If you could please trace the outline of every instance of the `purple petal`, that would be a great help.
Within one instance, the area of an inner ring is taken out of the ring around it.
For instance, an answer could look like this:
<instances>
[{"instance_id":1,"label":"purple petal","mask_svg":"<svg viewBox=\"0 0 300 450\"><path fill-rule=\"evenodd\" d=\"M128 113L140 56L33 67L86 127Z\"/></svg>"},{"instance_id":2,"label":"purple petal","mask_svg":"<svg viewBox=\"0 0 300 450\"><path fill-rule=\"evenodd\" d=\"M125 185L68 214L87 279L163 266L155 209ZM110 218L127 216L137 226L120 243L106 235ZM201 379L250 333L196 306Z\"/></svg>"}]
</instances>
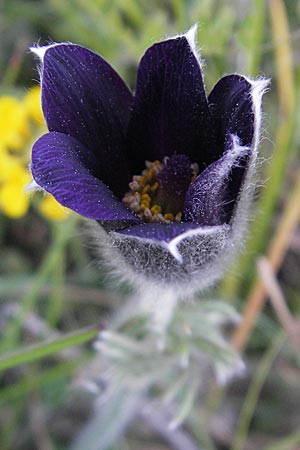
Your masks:
<instances>
[{"instance_id":1,"label":"purple petal","mask_svg":"<svg viewBox=\"0 0 300 450\"><path fill-rule=\"evenodd\" d=\"M195 229L199 229L199 225L194 223L173 223L169 224L153 223L145 223L138 225L136 225L117 232L119 233L131 237L141 238L147 240L153 240L160 241L168 243L173 239L189 230Z\"/></svg>"},{"instance_id":2,"label":"purple petal","mask_svg":"<svg viewBox=\"0 0 300 450\"><path fill-rule=\"evenodd\" d=\"M32 174L37 184L53 195L62 205L67 207L86 217L103 221L128 220L132 222L140 221L119 201L114 196L104 183L97 178L88 167L92 167L94 156L78 141L72 137L58 132L51 132L42 136L34 145L32 151Z\"/></svg>"},{"instance_id":3,"label":"purple petal","mask_svg":"<svg viewBox=\"0 0 300 450\"><path fill-rule=\"evenodd\" d=\"M153 45L148 49L140 63L138 72L136 93L132 116L129 124L128 141L128 156L132 173L139 174L143 168L145 160L162 160L164 156L169 156L175 153L188 155L192 162L204 162L208 164L218 157L213 131L213 127L202 79L200 64L186 36L182 36Z\"/></svg>"},{"instance_id":4,"label":"purple petal","mask_svg":"<svg viewBox=\"0 0 300 450\"><path fill-rule=\"evenodd\" d=\"M96 166L98 177L121 197L128 187L129 175L124 150L125 133L127 126L133 98L131 93L120 77L102 57L83 47L76 45L62 44L51 46L47 49L43 59L42 82L42 105L49 131L57 131L74 137L90 150L101 163Z\"/></svg>"},{"instance_id":5,"label":"purple petal","mask_svg":"<svg viewBox=\"0 0 300 450\"><path fill-rule=\"evenodd\" d=\"M214 118L219 138L220 145L224 145L232 134L238 136L241 145L248 146L252 144L254 133L254 118L253 103L251 95L253 87L251 83L245 77L238 75L229 75L221 79L214 87L208 98L209 105L211 113Z\"/></svg>"},{"instance_id":6,"label":"purple petal","mask_svg":"<svg viewBox=\"0 0 300 450\"><path fill-rule=\"evenodd\" d=\"M237 198L238 198L249 159L249 148L245 147L240 147L237 142L236 138L232 137L232 147L223 157L206 168L195 180L190 186L186 195L184 210L184 216L185 220L208 226L215 226L230 222Z\"/></svg>"}]
</instances>

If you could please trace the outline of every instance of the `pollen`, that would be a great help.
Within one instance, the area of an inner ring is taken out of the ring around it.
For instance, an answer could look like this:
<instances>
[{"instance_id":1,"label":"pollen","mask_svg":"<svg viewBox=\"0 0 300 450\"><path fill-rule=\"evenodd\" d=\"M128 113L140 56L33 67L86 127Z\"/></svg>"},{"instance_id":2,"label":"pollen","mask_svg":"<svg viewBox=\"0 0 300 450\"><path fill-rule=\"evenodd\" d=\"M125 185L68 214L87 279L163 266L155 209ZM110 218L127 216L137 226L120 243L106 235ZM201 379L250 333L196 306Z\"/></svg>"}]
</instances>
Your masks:
<instances>
[{"instance_id":1,"label":"pollen","mask_svg":"<svg viewBox=\"0 0 300 450\"><path fill-rule=\"evenodd\" d=\"M149 205L151 201L151 197L147 194L146 195L145 193L141 195L141 201L147 203L149 203Z\"/></svg>"},{"instance_id":2,"label":"pollen","mask_svg":"<svg viewBox=\"0 0 300 450\"><path fill-rule=\"evenodd\" d=\"M164 213L164 218L169 221L173 222L174 220L174 215L171 213L166 213L165 215Z\"/></svg>"},{"instance_id":3,"label":"pollen","mask_svg":"<svg viewBox=\"0 0 300 450\"><path fill-rule=\"evenodd\" d=\"M150 184L146 184L148 185L144 186L142 190L142 194L147 194L151 189L151 188Z\"/></svg>"},{"instance_id":4,"label":"pollen","mask_svg":"<svg viewBox=\"0 0 300 450\"><path fill-rule=\"evenodd\" d=\"M129 185L129 190L124 196L122 200L126 207L134 211L137 216L146 222L168 224L172 222L180 222L182 219L182 211L186 192L190 183L197 177L199 170L197 163L191 163L188 157L184 155L174 155L169 157L164 158L163 162L156 160L154 162L146 161L144 166L146 166L141 175L135 175ZM183 172L185 176L178 176ZM164 188L167 184L168 188Z\"/></svg>"},{"instance_id":5,"label":"pollen","mask_svg":"<svg viewBox=\"0 0 300 450\"><path fill-rule=\"evenodd\" d=\"M153 215L161 213L161 206L155 204L155 205L152 206L150 210Z\"/></svg>"},{"instance_id":6,"label":"pollen","mask_svg":"<svg viewBox=\"0 0 300 450\"><path fill-rule=\"evenodd\" d=\"M150 191L154 193L155 191L156 193L156 189L157 190L159 185L158 182L156 182L150 187Z\"/></svg>"}]
</instances>

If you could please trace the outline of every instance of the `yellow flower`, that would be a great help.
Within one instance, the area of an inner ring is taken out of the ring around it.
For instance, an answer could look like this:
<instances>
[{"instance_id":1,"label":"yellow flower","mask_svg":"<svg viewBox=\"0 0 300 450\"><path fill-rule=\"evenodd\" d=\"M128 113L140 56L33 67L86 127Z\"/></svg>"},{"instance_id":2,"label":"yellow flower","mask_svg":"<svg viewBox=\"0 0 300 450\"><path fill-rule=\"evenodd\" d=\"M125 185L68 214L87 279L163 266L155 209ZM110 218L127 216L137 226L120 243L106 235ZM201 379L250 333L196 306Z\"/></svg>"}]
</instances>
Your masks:
<instances>
[{"instance_id":1,"label":"yellow flower","mask_svg":"<svg viewBox=\"0 0 300 450\"><path fill-rule=\"evenodd\" d=\"M47 194L46 194L41 201L39 205L39 209L42 214L47 218L53 220L63 220L66 218L67 214L67 210L60 205L51 195Z\"/></svg>"},{"instance_id":2,"label":"yellow flower","mask_svg":"<svg viewBox=\"0 0 300 450\"><path fill-rule=\"evenodd\" d=\"M26 119L26 112L22 102L11 96L0 97L0 144L13 150L22 150L26 141L30 136L30 130L28 122Z\"/></svg>"},{"instance_id":3,"label":"yellow flower","mask_svg":"<svg viewBox=\"0 0 300 450\"><path fill-rule=\"evenodd\" d=\"M0 146L0 185L1 187L1 183L6 182L10 177L12 171L16 165L18 165L17 159L12 157L8 152L6 148L1 145Z\"/></svg>"},{"instance_id":4,"label":"yellow flower","mask_svg":"<svg viewBox=\"0 0 300 450\"><path fill-rule=\"evenodd\" d=\"M30 155L29 150L37 135L44 133L45 123L41 109L40 98L40 87L36 86L28 91L22 101L10 96L4 96L0 97L0 212L11 218L18 218L23 216L27 213L31 199L29 194L25 189L26 185L30 182L31 178L28 169ZM56 202L52 196L46 195L40 201L35 203L40 212L47 218L53 220L62 220L66 218L66 209Z\"/></svg>"},{"instance_id":5,"label":"yellow flower","mask_svg":"<svg viewBox=\"0 0 300 450\"><path fill-rule=\"evenodd\" d=\"M0 208L5 215L12 218L19 218L25 215L28 209L29 205L29 196L25 189L26 184L28 184L30 180L30 176L28 172L26 172L25 168L20 165L16 164L12 164L9 168L9 175L6 179L5 182L0 185ZM5 178L2 173L2 179Z\"/></svg>"}]
</instances>

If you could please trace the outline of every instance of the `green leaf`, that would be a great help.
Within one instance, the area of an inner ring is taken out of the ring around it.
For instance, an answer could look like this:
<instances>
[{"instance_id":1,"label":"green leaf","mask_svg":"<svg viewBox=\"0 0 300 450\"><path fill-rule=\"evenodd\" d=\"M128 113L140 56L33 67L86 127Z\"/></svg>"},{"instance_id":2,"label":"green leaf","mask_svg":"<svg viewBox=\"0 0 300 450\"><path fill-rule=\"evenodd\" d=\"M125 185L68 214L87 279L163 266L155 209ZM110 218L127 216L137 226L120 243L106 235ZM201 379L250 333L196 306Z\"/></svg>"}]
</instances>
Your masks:
<instances>
[{"instance_id":1,"label":"green leaf","mask_svg":"<svg viewBox=\"0 0 300 450\"><path fill-rule=\"evenodd\" d=\"M10 353L0 358L0 370L5 370L21 364L32 362L56 353L73 346L82 344L89 341L99 334L98 326L93 327L88 327L76 332L69 333L57 339L44 342L40 344L29 346L17 352Z\"/></svg>"}]
</instances>

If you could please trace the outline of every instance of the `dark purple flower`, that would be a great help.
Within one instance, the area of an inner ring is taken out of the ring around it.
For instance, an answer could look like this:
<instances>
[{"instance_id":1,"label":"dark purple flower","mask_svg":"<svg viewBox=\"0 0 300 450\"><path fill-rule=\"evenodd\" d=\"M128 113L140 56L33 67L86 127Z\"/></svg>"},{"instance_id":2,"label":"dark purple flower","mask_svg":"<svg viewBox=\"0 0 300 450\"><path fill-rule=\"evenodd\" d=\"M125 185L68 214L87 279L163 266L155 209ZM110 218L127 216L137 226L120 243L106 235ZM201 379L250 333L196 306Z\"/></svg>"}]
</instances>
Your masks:
<instances>
[{"instance_id":1,"label":"dark purple flower","mask_svg":"<svg viewBox=\"0 0 300 450\"><path fill-rule=\"evenodd\" d=\"M148 280L180 286L186 289L208 285L223 273L229 256L238 241L254 172L259 135L261 98L266 83L263 79L254 81L237 74L222 77L207 98L204 88L200 61L195 44L195 26L188 33L156 44L147 50L139 65L135 95L131 92L119 76L102 57L83 47L71 44L56 44L32 50L41 58L42 107L49 131L36 142L33 148L31 170L35 182L51 194L63 205L86 217L97 220L101 225L97 230L105 259L121 273L133 279Z\"/></svg>"}]
</instances>

